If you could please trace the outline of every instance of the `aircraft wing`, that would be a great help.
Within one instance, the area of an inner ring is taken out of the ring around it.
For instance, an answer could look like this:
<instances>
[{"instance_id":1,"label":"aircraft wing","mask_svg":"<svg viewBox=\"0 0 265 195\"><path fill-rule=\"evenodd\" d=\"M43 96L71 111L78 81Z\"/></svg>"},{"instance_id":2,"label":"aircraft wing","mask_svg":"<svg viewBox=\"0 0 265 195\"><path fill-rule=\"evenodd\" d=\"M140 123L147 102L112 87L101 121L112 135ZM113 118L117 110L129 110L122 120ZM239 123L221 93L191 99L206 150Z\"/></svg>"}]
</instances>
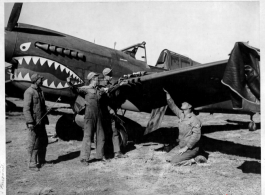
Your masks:
<instances>
[{"instance_id":1,"label":"aircraft wing","mask_svg":"<svg viewBox=\"0 0 265 195\"><path fill-rule=\"evenodd\" d=\"M225 68L226 68L227 60L221 61L178 69L170 71L166 71L147 75L136 78L128 79L126 84L120 87L119 94L121 96L127 100L122 105L123 108L138 111L149 112L153 109L161 107L166 105L166 97L163 88L167 90L178 106L185 101L193 105L194 108L225 101L230 100L229 89L224 85L221 82Z\"/></svg>"},{"instance_id":2,"label":"aircraft wing","mask_svg":"<svg viewBox=\"0 0 265 195\"><path fill-rule=\"evenodd\" d=\"M240 42L236 43L229 60L220 61L188 67L146 75L134 78L127 79L124 85L116 88L118 91L121 108L141 112L150 112L155 109L161 108L167 104L166 100L166 96L163 88L168 91L178 107L183 102L189 102L195 110L210 112L235 113L253 113L260 112L260 103L252 99L259 99L259 77L256 77L256 72L259 72L259 64L255 64L256 61L253 56L257 56L257 52L250 48L244 49L247 51L243 51L239 48ZM239 109L234 100L235 95L234 92L236 92L236 99L239 103L241 107ZM239 92L237 92L238 89L243 89ZM252 63L248 64L251 59ZM250 59L249 62L245 59ZM241 88L236 86L243 86Z\"/></svg>"}]
</instances>

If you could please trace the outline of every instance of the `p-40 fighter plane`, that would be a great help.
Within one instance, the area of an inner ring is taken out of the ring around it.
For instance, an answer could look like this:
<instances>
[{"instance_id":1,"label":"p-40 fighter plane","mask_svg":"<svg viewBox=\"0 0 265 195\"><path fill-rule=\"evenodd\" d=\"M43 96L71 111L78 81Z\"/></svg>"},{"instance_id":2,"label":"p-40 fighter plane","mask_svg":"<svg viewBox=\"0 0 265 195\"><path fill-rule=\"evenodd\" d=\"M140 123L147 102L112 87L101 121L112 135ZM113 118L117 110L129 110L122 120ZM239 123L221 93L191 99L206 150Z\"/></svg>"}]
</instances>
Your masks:
<instances>
[{"instance_id":1,"label":"p-40 fighter plane","mask_svg":"<svg viewBox=\"0 0 265 195\"><path fill-rule=\"evenodd\" d=\"M169 92L177 105L185 101L189 102L198 112L251 114L250 130L255 130L256 126L252 119L253 114L260 112L259 77L259 49L252 47L245 43L238 42L230 54L230 59L211 63L203 64L194 61L189 58L166 49L162 51L155 66L147 65L145 42L139 43L121 50L117 50L105 47L58 32L35 26L18 23L19 16L22 8L22 3L15 3L5 30L5 61L12 65L7 69L6 88L6 95L22 98L24 92L31 84L30 76L36 72L44 77L42 89L47 100L54 101L60 96L62 102L69 103L73 101L74 96L66 82L66 78L71 76L76 86L84 85L87 74L92 71L99 73L106 67L113 69L113 79L117 80L123 76L127 84L116 87L121 101L119 106L123 109L139 112L148 112L154 114L158 110L162 111L166 104L166 98L163 88ZM173 114L168 110L165 114Z\"/></svg>"}]
</instances>

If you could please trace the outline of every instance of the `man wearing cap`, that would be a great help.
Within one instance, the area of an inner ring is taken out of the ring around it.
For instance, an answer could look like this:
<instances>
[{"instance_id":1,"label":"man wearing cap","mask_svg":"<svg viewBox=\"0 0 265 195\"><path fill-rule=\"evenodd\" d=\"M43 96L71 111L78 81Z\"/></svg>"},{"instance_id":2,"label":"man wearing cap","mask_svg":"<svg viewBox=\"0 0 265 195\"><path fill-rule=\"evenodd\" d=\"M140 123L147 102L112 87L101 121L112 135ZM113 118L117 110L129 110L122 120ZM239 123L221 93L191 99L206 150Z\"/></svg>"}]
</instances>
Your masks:
<instances>
[{"instance_id":1,"label":"man wearing cap","mask_svg":"<svg viewBox=\"0 0 265 195\"><path fill-rule=\"evenodd\" d=\"M44 96L40 86L42 86L43 77L38 74L33 74L31 77L32 85L25 91L24 95L24 99L23 112L26 120L26 124L28 128L28 139L29 167L32 170L39 170L40 167L46 163L45 159L46 153L46 148L48 144L48 140L47 133L45 127L46 124L49 124L48 117L46 116L47 112Z\"/></svg>"},{"instance_id":2,"label":"man wearing cap","mask_svg":"<svg viewBox=\"0 0 265 195\"><path fill-rule=\"evenodd\" d=\"M198 155L200 147L201 129L201 121L195 116L191 110L192 106L189 103L185 102L182 103L181 110L176 106L174 102L169 93L165 90L166 94L167 102L170 108L176 115L179 119L179 135L178 139L179 145L173 149L169 152L169 157L167 161L171 162L171 163L176 165L196 157Z\"/></svg>"},{"instance_id":3,"label":"man wearing cap","mask_svg":"<svg viewBox=\"0 0 265 195\"><path fill-rule=\"evenodd\" d=\"M98 84L98 74L94 72L90 72L87 76L87 81L89 85L88 86L78 87L74 86L71 82L71 77L67 77L67 82L70 87L75 94L83 95L85 96L86 104L84 120L84 135L82 143L81 152L80 157L81 155L81 160L80 160L82 164L87 166L89 164L89 160L91 151L91 138L94 133L96 133L96 137L97 139L95 144L96 148L97 160L105 160L104 153L105 136L103 128L102 119L102 112L101 105L103 100L102 96L102 92L97 88Z\"/></svg>"},{"instance_id":4,"label":"man wearing cap","mask_svg":"<svg viewBox=\"0 0 265 195\"><path fill-rule=\"evenodd\" d=\"M114 119L112 118L112 114L113 114L116 112L109 107L108 106L109 111L104 113L104 124L108 127L106 127L107 129L111 128L112 137L112 141L114 154L114 158L123 158L127 157L127 156L121 153L120 144L119 135L118 131L116 127L116 123ZM112 75L112 70L109 68L105 68L102 73L104 77L104 82L103 86L106 91L109 91L107 90L114 85L111 83Z\"/></svg>"},{"instance_id":5,"label":"man wearing cap","mask_svg":"<svg viewBox=\"0 0 265 195\"><path fill-rule=\"evenodd\" d=\"M105 68L102 73L104 78L103 77L104 82L103 86L107 88L109 88L113 85L111 81L112 79L112 69L108 68Z\"/></svg>"}]
</instances>

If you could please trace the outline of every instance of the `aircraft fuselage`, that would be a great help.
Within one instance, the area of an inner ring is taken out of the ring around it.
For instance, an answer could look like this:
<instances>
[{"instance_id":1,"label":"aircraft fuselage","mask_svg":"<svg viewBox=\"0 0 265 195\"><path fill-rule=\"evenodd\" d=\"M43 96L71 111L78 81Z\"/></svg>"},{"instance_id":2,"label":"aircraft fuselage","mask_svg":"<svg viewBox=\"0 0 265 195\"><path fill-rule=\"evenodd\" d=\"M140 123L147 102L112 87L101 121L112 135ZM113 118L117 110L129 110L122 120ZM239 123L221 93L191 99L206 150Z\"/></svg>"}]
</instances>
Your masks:
<instances>
[{"instance_id":1,"label":"aircraft fuselage","mask_svg":"<svg viewBox=\"0 0 265 195\"><path fill-rule=\"evenodd\" d=\"M163 70L158 68L150 68L144 61L140 61L135 59L121 51L105 47L71 36L47 29L26 24L20 24L12 31L6 31L5 34L6 44L5 48L6 60L8 62L15 58L18 62L18 66L14 70L11 80L13 81L8 83L6 91L7 94L14 92L14 86L18 95L18 91L24 92L23 91L30 86L30 78L32 74L37 73L41 74L44 78L43 86L43 90L47 99L52 100L58 96L62 96L62 101L66 101L73 96L69 91L66 81L67 76L71 76L75 85L83 85L86 81L87 74L92 71L100 73L102 72L104 68L111 68L113 71L113 79L114 81L126 74L130 74L134 72L142 71L157 72ZM9 90L11 85L13 90Z\"/></svg>"}]
</instances>

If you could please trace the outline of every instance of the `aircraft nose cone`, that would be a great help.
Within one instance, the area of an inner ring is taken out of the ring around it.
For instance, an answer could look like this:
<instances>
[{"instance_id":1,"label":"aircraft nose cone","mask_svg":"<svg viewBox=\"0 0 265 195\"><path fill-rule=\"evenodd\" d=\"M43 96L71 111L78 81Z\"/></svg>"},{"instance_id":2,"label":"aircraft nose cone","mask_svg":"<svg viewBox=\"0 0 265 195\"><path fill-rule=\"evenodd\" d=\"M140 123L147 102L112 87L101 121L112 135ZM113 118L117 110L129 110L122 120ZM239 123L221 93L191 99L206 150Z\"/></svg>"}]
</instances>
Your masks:
<instances>
[{"instance_id":1,"label":"aircraft nose cone","mask_svg":"<svg viewBox=\"0 0 265 195\"><path fill-rule=\"evenodd\" d=\"M5 61L7 62L11 62L15 48L16 44L17 32L7 31L5 31Z\"/></svg>"}]
</instances>

